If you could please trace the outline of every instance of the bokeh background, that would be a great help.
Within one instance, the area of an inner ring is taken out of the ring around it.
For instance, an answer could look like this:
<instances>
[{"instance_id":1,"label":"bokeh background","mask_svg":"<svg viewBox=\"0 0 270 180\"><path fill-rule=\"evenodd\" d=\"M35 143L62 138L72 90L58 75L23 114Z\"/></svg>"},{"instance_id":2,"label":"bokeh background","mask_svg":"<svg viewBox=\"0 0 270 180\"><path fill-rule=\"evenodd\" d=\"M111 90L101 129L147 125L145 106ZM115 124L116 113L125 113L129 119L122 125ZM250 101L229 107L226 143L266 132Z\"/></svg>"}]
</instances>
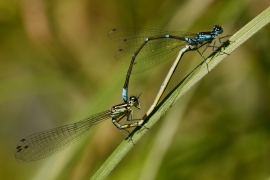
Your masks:
<instances>
[{"instance_id":1,"label":"bokeh background","mask_svg":"<svg viewBox=\"0 0 270 180\"><path fill-rule=\"evenodd\" d=\"M206 30L211 30L213 25L218 24L222 25L226 35L232 35L269 6L270 2L265 0L192 0L188 1L170 0L165 1L157 0L121 0L111 1L89 0L0 0L0 7L0 179L17 179L21 180L38 179L69 179L73 180L90 179L125 137L108 120L98 125L85 137L64 151L42 160L24 164L16 162L13 154L17 143L22 138L40 131L75 122L92 114L106 110L112 106L122 102L121 92L128 64L119 62L114 59L114 53L117 49L117 43L109 40L107 34L110 29L116 27L135 27L196 32ZM171 109L135 146L106 179L143 179L176 179L180 180L195 179L209 180L214 179L270 179L270 171L270 29L269 24L230 55L182 98ZM141 94L141 110L135 110L134 117L141 118L151 104L172 62L168 61L149 71L132 76L130 84L130 95ZM169 91L203 60L195 51L185 55L180 63L167 91Z\"/></svg>"}]
</instances>

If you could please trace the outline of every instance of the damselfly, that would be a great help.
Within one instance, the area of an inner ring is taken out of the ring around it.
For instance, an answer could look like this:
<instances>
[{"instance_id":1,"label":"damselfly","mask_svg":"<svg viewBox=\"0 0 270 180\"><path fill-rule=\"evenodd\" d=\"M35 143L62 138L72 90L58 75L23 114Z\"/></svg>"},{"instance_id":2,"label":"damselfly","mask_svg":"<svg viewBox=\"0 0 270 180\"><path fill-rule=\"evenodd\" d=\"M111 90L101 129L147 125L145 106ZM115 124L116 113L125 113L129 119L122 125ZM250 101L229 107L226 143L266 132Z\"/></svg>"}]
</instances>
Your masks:
<instances>
[{"instance_id":1,"label":"damselfly","mask_svg":"<svg viewBox=\"0 0 270 180\"><path fill-rule=\"evenodd\" d=\"M197 50L204 60L205 62L204 53L208 47L212 47L214 52L215 45L217 38L220 43L223 37L219 37L219 34L222 34L223 29L220 25L215 25L211 31L201 32L197 33L177 32L173 32L160 30L148 29L122 28L112 29L109 33L109 38L116 41L120 41L118 50L115 55L115 59L122 61L130 61L130 65L127 73L125 82L123 87L122 96L123 99L126 103L128 100L128 89L129 81L131 73L139 73L149 69L155 66L176 55L184 45L189 45L184 48L185 52L192 50ZM205 48L201 53L198 49L206 44ZM214 41L213 45L210 44ZM208 69L207 62L206 64Z\"/></svg>"},{"instance_id":2,"label":"damselfly","mask_svg":"<svg viewBox=\"0 0 270 180\"><path fill-rule=\"evenodd\" d=\"M37 133L26 137L19 141L15 150L15 157L18 162L28 162L38 160L44 158L60 151L64 149L76 141L84 135L97 124L111 117L113 125L115 125L122 133L124 129L133 127L140 126L140 121L136 122L132 122L132 116L133 112L132 107L140 108L139 96L130 96L129 102L120 104L114 106L109 110L99 113L93 115L87 118L72 124L67 125L49 130Z\"/></svg>"}]
</instances>

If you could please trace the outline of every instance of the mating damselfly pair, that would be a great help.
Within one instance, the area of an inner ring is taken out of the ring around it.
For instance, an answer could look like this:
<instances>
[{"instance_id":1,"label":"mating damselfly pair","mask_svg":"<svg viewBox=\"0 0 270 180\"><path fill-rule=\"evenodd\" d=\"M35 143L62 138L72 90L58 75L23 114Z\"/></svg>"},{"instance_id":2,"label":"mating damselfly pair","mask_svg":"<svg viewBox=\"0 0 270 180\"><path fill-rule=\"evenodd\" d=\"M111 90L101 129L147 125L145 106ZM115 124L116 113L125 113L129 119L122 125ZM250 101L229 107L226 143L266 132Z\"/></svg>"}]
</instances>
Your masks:
<instances>
[{"instance_id":1,"label":"mating damselfly pair","mask_svg":"<svg viewBox=\"0 0 270 180\"><path fill-rule=\"evenodd\" d=\"M109 38L116 41L120 41L118 50L115 55L116 59L130 62L122 92L122 96L124 103L113 106L111 109L91 116L75 123L37 133L26 137L20 140L15 150L15 157L18 162L28 162L38 160L49 156L64 149L82 137L97 124L107 119L111 118L114 125L122 132L128 136L125 132L125 129L140 126L144 123L144 118L138 120L134 120L132 107L140 108L139 96L132 96L128 97L128 91L129 81L131 73L139 73L147 70L178 54L159 91L152 105L146 114L149 115L157 104L166 88L181 58L185 52L196 50L200 53L208 69L208 65L205 61L204 52L209 47L216 48L216 39L220 42L223 37L218 36L224 31L221 26L215 25L211 31L195 33L177 32L171 32L167 31L146 29L126 28L112 29L109 33ZM205 47L201 53L198 48L205 46Z\"/></svg>"}]
</instances>

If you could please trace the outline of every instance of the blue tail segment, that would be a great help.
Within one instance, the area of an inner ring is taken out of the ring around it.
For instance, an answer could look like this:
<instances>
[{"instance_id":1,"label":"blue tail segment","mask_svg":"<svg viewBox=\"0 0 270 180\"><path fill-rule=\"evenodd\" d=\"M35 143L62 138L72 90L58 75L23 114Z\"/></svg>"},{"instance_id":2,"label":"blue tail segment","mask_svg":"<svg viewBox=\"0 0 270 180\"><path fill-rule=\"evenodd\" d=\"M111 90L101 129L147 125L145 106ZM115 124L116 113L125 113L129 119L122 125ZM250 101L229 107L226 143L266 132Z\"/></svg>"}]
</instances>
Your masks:
<instances>
[{"instance_id":1,"label":"blue tail segment","mask_svg":"<svg viewBox=\"0 0 270 180\"><path fill-rule=\"evenodd\" d=\"M122 93L122 97L124 101L124 102L128 102L128 92L126 88L123 88Z\"/></svg>"}]
</instances>

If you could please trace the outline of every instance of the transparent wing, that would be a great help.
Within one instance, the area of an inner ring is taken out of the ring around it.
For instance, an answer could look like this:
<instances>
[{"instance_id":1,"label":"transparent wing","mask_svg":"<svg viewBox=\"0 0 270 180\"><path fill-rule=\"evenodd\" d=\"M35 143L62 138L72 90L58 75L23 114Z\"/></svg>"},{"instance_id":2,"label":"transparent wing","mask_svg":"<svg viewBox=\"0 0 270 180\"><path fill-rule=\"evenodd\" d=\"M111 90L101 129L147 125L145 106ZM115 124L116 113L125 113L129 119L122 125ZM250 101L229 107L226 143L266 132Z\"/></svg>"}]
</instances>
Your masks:
<instances>
[{"instance_id":1,"label":"transparent wing","mask_svg":"<svg viewBox=\"0 0 270 180\"><path fill-rule=\"evenodd\" d=\"M44 158L62 150L70 145L76 141L88 132L92 127L110 117L110 112L109 110L91 116L78 122L60 127L48 130L31 135L19 141L14 153L15 153L15 157L18 162L28 162L38 160Z\"/></svg>"},{"instance_id":2,"label":"transparent wing","mask_svg":"<svg viewBox=\"0 0 270 180\"><path fill-rule=\"evenodd\" d=\"M110 30L108 34L109 38L110 39L114 41L118 41L118 42L123 40L124 39L131 37L135 37L136 36L141 37L145 37L145 38L154 36L167 34L170 32L168 31L152 29L136 28L125 27L123 28L114 28L111 30Z\"/></svg>"},{"instance_id":3,"label":"transparent wing","mask_svg":"<svg viewBox=\"0 0 270 180\"><path fill-rule=\"evenodd\" d=\"M187 37L192 37L197 34L181 31L169 31L153 29L140 28L124 27L122 28L114 28L109 31L108 35L109 39L113 40L118 42L123 40L127 38L134 37L144 37L144 38L156 36L167 35L173 35L182 37L189 36Z\"/></svg>"},{"instance_id":4,"label":"transparent wing","mask_svg":"<svg viewBox=\"0 0 270 180\"><path fill-rule=\"evenodd\" d=\"M137 55L135 61L132 72L132 74L140 73L152 68L167 60L171 58L175 58L178 53L180 50L186 43L185 41L181 41L177 39L158 39L156 40L148 41L145 45ZM128 62L129 63L130 62L135 51L137 51L137 50L140 45L136 46L131 45L131 46L123 48L122 47L115 53L115 58L120 61ZM121 47L125 42L121 42Z\"/></svg>"},{"instance_id":5,"label":"transparent wing","mask_svg":"<svg viewBox=\"0 0 270 180\"><path fill-rule=\"evenodd\" d=\"M181 39L164 38L148 41L138 54L136 57L134 66L132 72L134 74L142 72L154 67L168 59L176 57L177 54L180 50L187 42L182 39L185 37L193 38L196 34L192 33L182 32L166 31L150 29L121 28L117 29L112 29L109 33L109 38L116 41L120 41L118 50L115 54L115 58L120 61L127 62L129 63L131 60L133 55L139 48L142 45L146 38L153 37L163 37L166 35L171 35L183 38Z\"/></svg>"}]
</instances>

